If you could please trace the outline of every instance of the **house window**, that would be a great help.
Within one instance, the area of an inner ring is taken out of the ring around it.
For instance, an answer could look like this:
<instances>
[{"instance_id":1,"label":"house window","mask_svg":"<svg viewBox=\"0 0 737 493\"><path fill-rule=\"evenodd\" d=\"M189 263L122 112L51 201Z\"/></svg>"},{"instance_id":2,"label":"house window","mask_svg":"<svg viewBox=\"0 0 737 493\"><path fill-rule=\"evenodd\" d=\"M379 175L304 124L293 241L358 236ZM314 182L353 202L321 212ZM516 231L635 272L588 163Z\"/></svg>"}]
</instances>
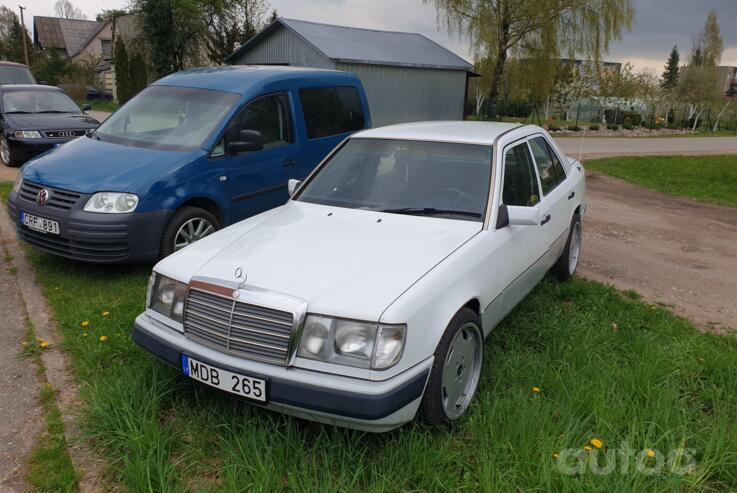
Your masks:
<instances>
[{"instance_id":1,"label":"house window","mask_svg":"<svg viewBox=\"0 0 737 493\"><path fill-rule=\"evenodd\" d=\"M112 57L112 41L109 39L102 39L100 40L101 46L101 53L103 57L108 58Z\"/></svg>"}]
</instances>

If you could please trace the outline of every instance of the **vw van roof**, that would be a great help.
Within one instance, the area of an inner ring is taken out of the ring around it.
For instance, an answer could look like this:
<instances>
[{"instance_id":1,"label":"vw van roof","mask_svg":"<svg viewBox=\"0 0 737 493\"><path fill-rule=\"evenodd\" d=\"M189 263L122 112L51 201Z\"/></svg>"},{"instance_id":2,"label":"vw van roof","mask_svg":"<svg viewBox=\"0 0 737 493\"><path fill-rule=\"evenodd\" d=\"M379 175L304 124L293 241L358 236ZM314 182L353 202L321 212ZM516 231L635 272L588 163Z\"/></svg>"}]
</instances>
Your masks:
<instances>
[{"instance_id":1,"label":"vw van roof","mask_svg":"<svg viewBox=\"0 0 737 493\"><path fill-rule=\"evenodd\" d=\"M196 68L175 73L156 81L151 85L175 86L226 91L246 95L257 89L262 89L273 83L293 81L299 81L305 85L340 84L354 84L359 80L354 74L333 70L283 66L255 65L247 66L229 66Z\"/></svg>"}]
</instances>

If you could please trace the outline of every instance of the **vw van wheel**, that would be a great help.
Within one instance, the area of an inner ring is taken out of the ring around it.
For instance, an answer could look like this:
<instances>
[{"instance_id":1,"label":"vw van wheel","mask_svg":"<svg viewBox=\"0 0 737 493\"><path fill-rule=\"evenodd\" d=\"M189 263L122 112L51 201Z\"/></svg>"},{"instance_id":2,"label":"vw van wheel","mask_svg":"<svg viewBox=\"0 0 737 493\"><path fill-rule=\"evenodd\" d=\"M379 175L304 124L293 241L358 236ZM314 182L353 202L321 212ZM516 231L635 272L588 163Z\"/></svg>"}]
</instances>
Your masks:
<instances>
[{"instance_id":1,"label":"vw van wheel","mask_svg":"<svg viewBox=\"0 0 737 493\"><path fill-rule=\"evenodd\" d=\"M207 236L221 228L215 216L208 211L195 207L185 207L176 211L165 228L162 237L162 242L160 250L162 258L167 256Z\"/></svg>"},{"instance_id":2,"label":"vw van wheel","mask_svg":"<svg viewBox=\"0 0 737 493\"><path fill-rule=\"evenodd\" d=\"M574 214L572 219L567 242L563 252L554 266L552 270L555 276L561 281L565 281L573 277L577 268L580 258L582 242L582 228L580 215Z\"/></svg>"},{"instance_id":3,"label":"vw van wheel","mask_svg":"<svg viewBox=\"0 0 737 493\"><path fill-rule=\"evenodd\" d=\"M17 166L17 165L13 158L12 153L7 140L4 136L0 136L0 158L5 166L12 167Z\"/></svg>"},{"instance_id":4,"label":"vw van wheel","mask_svg":"<svg viewBox=\"0 0 737 493\"><path fill-rule=\"evenodd\" d=\"M422 417L427 423L435 425L445 425L455 422L465 414L478 388L483 362L483 338L480 319L476 313L467 308L463 308L451 320L436 349L433 364L421 406Z\"/></svg>"}]
</instances>

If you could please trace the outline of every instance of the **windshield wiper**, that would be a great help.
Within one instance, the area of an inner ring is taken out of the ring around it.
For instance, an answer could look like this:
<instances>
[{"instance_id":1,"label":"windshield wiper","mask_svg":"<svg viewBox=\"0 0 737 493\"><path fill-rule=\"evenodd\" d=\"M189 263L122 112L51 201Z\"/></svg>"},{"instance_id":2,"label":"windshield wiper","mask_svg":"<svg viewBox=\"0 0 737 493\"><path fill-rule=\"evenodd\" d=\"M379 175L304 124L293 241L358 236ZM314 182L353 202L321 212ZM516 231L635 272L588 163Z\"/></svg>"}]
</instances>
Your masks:
<instances>
[{"instance_id":1,"label":"windshield wiper","mask_svg":"<svg viewBox=\"0 0 737 493\"><path fill-rule=\"evenodd\" d=\"M35 114L35 112L25 111L17 110L19 111L8 111L4 113L6 114Z\"/></svg>"},{"instance_id":2,"label":"windshield wiper","mask_svg":"<svg viewBox=\"0 0 737 493\"><path fill-rule=\"evenodd\" d=\"M76 113L71 111L52 110L46 110L37 112L38 113Z\"/></svg>"},{"instance_id":3,"label":"windshield wiper","mask_svg":"<svg viewBox=\"0 0 737 493\"><path fill-rule=\"evenodd\" d=\"M414 215L425 215L429 216L438 215L459 215L480 218L481 214L477 212L446 209L439 209L428 207L421 208L417 207L405 207L407 208L384 209L376 210L380 212L401 214Z\"/></svg>"}]
</instances>

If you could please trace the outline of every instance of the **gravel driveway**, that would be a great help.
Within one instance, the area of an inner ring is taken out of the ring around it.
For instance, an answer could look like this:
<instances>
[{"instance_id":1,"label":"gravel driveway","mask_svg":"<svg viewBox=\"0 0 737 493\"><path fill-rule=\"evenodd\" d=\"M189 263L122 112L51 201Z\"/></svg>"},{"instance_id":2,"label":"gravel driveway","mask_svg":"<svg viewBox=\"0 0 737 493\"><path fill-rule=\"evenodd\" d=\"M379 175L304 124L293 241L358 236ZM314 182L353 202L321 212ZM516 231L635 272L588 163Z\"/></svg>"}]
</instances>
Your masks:
<instances>
[{"instance_id":1,"label":"gravel driveway","mask_svg":"<svg viewBox=\"0 0 737 493\"><path fill-rule=\"evenodd\" d=\"M612 284L621 290L634 289L649 301L662 303L678 314L693 321L702 329L720 332L737 327L737 208L700 204L684 199L677 199L661 193L638 187L605 175L588 172L587 214L584 219L584 240L582 258L579 273L586 277Z\"/></svg>"}]
</instances>

